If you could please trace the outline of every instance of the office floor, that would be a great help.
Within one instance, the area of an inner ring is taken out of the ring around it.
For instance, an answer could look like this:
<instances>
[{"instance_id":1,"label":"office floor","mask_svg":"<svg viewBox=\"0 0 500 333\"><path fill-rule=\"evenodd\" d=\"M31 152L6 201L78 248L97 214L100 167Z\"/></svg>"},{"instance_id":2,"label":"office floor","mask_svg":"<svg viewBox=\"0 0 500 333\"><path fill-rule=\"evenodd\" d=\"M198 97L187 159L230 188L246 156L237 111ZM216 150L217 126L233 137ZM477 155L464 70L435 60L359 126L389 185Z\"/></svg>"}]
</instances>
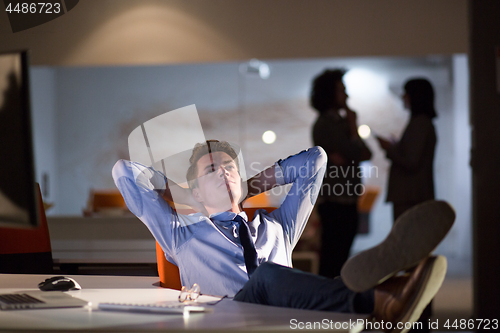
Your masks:
<instances>
[{"instance_id":1,"label":"office floor","mask_svg":"<svg viewBox=\"0 0 500 333\"><path fill-rule=\"evenodd\" d=\"M439 325L439 330L444 332L448 331L457 330L450 327L449 329L443 327L447 320L452 324L455 320L470 319L473 313L473 292L472 265L470 261L458 260L452 258L448 258L448 272L442 286L434 300L433 311L433 321L438 321Z\"/></svg>"},{"instance_id":2,"label":"office floor","mask_svg":"<svg viewBox=\"0 0 500 333\"><path fill-rule=\"evenodd\" d=\"M450 324L453 324L455 320L468 319L472 318L472 279L467 277L451 277L446 279L434 300L433 317L432 321L434 322L438 321L440 329L438 330L446 331L455 330L452 328L448 329L443 326L448 320Z\"/></svg>"}]
</instances>

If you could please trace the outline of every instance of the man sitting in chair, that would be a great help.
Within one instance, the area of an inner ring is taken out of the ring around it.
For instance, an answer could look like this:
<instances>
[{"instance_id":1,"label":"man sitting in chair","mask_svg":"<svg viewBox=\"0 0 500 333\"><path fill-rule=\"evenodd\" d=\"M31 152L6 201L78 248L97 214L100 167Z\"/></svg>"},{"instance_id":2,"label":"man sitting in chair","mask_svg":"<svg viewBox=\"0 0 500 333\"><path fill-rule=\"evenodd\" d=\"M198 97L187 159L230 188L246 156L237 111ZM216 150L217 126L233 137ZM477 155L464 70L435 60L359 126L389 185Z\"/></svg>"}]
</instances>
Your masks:
<instances>
[{"instance_id":1,"label":"man sitting in chair","mask_svg":"<svg viewBox=\"0 0 500 333\"><path fill-rule=\"evenodd\" d=\"M187 176L189 190L173 184L161 173L138 163L120 160L113 167L113 177L129 208L149 229L165 253L167 260L178 265L182 284L189 287L195 283L199 284L204 294L227 295L238 301L286 307L353 313L372 313L376 320L393 323L393 331L405 331L404 322L414 322L439 289L446 272L446 258L429 255L445 236L454 221L454 213L450 206L443 202L432 201L419 205L402 216L384 241L376 247L360 253L346 263L339 278L331 279L307 273L291 268L291 256L316 201L325 171L327 158L322 147L314 147L282 160L248 180L248 194L244 195L237 152L226 142L210 140L194 147ZM251 222L239 205L244 199L284 184L293 184L280 208L270 213L259 209ZM176 213L167 200L192 206L198 213L186 215ZM406 275L395 275L404 270L410 270Z\"/></svg>"}]
</instances>

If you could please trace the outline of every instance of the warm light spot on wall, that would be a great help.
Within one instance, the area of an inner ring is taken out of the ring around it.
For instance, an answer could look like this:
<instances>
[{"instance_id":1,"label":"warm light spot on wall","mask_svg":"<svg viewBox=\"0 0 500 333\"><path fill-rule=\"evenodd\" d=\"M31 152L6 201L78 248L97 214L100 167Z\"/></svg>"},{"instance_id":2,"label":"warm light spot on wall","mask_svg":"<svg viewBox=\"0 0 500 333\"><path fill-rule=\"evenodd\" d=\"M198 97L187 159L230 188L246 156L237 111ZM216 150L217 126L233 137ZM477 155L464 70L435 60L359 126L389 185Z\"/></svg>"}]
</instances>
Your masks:
<instances>
[{"instance_id":1,"label":"warm light spot on wall","mask_svg":"<svg viewBox=\"0 0 500 333\"><path fill-rule=\"evenodd\" d=\"M169 2L155 2L137 1L135 5L115 13L104 22L88 30L84 38L65 57L64 64L114 64L160 64L185 62L218 61L237 58L242 56L241 49L206 22L191 14L169 5Z\"/></svg>"},{"instance_id":2,"label":"warm light spot on wall","mask_svg":"<svg viewBox=\"0 0 500 333\"><path fill-rule=\"evenodd\" d=\"M262 136L262 138L263 142L267 144L271 144L275 142L276 138L276 133L270 130L269 130L265 132L264 132Z\"/></svg>"},{"instance_id":3,"label":"warm light spot on wall","mask_svg":"<svg viewBox=\"0 0 500 333\"><path fill-rule=\"evenodd\" d=\"M358 127L358 132L359 136L363 139L367 139L370 136L371 132L370 127L367 125L362 125Z\"/></svg>"}]
</instances>

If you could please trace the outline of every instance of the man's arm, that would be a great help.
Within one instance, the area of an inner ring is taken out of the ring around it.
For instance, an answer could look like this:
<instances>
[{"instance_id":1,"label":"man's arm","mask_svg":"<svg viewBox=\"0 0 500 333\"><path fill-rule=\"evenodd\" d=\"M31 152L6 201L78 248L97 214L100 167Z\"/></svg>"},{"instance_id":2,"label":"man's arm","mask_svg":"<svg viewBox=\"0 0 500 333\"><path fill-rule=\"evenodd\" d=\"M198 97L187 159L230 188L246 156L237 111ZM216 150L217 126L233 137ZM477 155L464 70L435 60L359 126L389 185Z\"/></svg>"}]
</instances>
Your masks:
<instances>
[{"instance_id":1,"label":"man's arm","mask_svg":"<svg viewBox=\"0 0 500 333\"><path fill-rule=\"evenodd\" d=\"M164 175L142 164L125 160L120 160L113 166L112 175L116 185L124 198L128 207L133 214L140 218L144 213L144 207L151 202L156 202L158 197L166 189L166 179Z\"/></svg>"},{"instance_id":2,"label":"man's arm","mask_svg":"<svg viewBox=\"0 0 500 333\"><path fill-rule=\"evenodd\" d=\"M355 144L359 146L359 152L358 161L363 161L371 159L372 154L371 152L362 139L359 135L357 121L357 117L356 113L346 106L345 108L346 112L346 117L349 125L350 133L350 138Z\"/></svg>"},{"instance_id":3,"label":"man's arm","mask_svg":"<svg viewBox=\"0 0 500 333\"><path fill-rule=\"evenodd\" d=\"M276 170L276 165L270 167L250 178L247 182L248 189L248 193L246 199L250 198L264 192L269 190L277 186L275 174Z\"/></svg>"},{"instance_id":4,"label":"man's arm","mask_svg":"<svg viewBox=\"0 0 500 333\"><path fill-rule=\"evenodd\" d=\"M333 164L338 165L350 164L353 161L358 162L371 159L371 152L364 142L359 136L356 125L356 115L351 109L346 109L347 115L347 121L350 133L346 135L343 123L341 121L333 122L326 118L322 119L321 116L314 126L312 136L315 145L320 146L327 152L329 158Z\"/></svg>"},{"instance_id":5,"label":"man's arm","mask_svg":"<svg viewBox=\"0 0 500 333\"><path fill-rule=\"evenodd\" d=\"M172 202L176 204L188 205L195 210L203 213L208 216L205 207L194 199L191 189L187 188L184 188L167 178L165 184L165 189L159 190L163 199L168 202Z\"/></svg>"},{"instance_id":6,"label":"man's arm","mask_svg":"<svg viewBox=\"0 0 500 333\"><path fill-rule=\"evenodd\" d=\"M395 164L409 172L417 172L422 166L422 157L427 146L433 142L432 137L435 137L435 131L431 120L424 118L426 116L412 118L403 135L401 141L394 145L386 145L386 149L382 146L386 151L386 156Z\"/></svg>"},{"instance_id":7,"label":"man's arm","mask_svg":"<svg viewBox=\"0 0 500 333\"><path fill-rule=\"evenodd\" d=\"M123 197L130 211L135 215L144 223L161 246L170 262L176 262L176 247L178 236L178 231L179 221L178 216L172 208L162 197L160 193L164 191L166 187L166 179L163 174L139 163L124 160L120 160L113 166L112 175L116 185Z\"/></svg>"},{"instance_id":8,"label":"man's arm","mask_svg":"<svg viewBox=\"0 0 500 333\"><path fill-rule=\"evenodd\" d=\"M281 222L286 238L293 249L300 237L313 208L320 190L326 168L327 159L327 155L321 147L313 147L309 149L277 162L276 178L275 182L279 185L292 184L284 201L279 208L269 214Z\"/></svg>"}]
</instances>

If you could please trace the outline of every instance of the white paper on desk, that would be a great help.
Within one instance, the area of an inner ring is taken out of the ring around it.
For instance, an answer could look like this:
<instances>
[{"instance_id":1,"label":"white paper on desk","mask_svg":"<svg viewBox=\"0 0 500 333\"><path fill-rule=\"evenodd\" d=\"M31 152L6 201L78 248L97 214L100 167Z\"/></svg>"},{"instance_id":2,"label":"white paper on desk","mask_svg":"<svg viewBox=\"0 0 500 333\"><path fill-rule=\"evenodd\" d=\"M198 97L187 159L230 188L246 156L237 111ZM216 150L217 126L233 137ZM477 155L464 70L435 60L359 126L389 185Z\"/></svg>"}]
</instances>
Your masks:
<instances>
[{"instance_id":1,"label":"white paper on desk","mask_svg":"<svg viewBox=\"0 0 500 333\"><path fill-rule=\"evenodd\" d=\"M213 308L206 303L191 302L183 303L176 301L167 301L163 302L159 302L150 304L139 304L117 303L99 303L98 306L99 310L110 311L124 311L128 312L151 313L178 315L188 315L192 313L203 313L212 312Z\"/></svg>"},{"instance_id":2,"label":"white paper on desk","mask_svg":"<svg viewBox=\"0 0 500 333\"><path fill-rule=\"evenodd\" d=\"M98 304L107 302L126 303L150 303L172 301L178 301L179 291L166 288L149 288L145 289L137 288L132 289L83 289L79 291L70 291L71 294L89 301L92 303L90 310L91 315L86 317L77 316L72 319L76 322L67 322L67 326L61 326L61 328L89 328L110 327L115 326L124 327L128 325L139 325L157 322L161 317L161 321L169 321L178 320L179 316L159 316L153 313L149 314L142 313L103 311L98 310ZM199 298L200 302L212 302L220 300L222 297L217 297L202 295Z\"/></svg>"},{"instance_id":3,"label":"white paper on desk","mask_svg":"<svg viewBox=\"0 0 500 333\"><path fill-rule=\"evenodd\" d=\"M92 303L92 308L96 309L98 303L140 303L144 304L171 301L178 301L179 292L180 291L166 288L151 288L143 289L139 288L133 289L124 289L119 288L115 289L83 289L79 291L70 291L71 294L89 301ZM197 301L200 302L215 302L221 299L221 297L210 296L201 294Z\"/></svg>"}]
</instances>

